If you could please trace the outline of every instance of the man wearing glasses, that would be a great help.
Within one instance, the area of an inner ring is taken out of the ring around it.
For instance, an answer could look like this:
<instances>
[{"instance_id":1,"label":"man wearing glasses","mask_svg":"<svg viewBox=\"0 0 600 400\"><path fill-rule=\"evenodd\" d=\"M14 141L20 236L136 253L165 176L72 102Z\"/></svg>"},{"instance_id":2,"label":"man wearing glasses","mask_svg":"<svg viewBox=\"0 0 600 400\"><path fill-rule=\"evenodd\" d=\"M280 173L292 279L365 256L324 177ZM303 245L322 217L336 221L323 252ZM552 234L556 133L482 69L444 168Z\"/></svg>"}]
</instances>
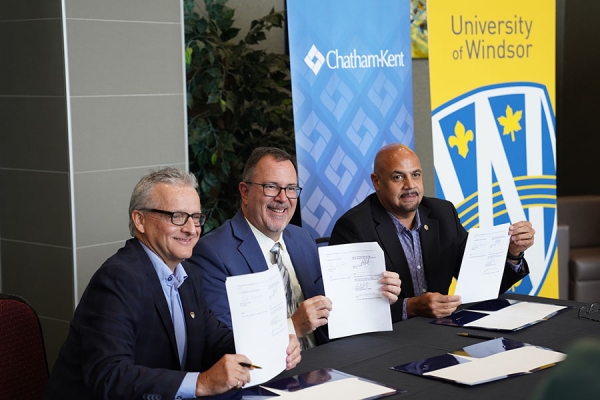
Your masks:
<instances>
[{"instance_id":1,"label":"man wearing glasses","mask_svg":"<svg viewBox=\"0 0 600 400\"><path fill-rule=\"evenodd\" d=\"M246 356L235 353L232 331L217 320L208 309L202 288L200 271L194 267L185 269L180 262L190 257L206 218L201 212L196 178L192 175L170 167L143 176L134 189L129 206L131 239L94 274L75 312L66 342L62 347L48 384L45 399L176 399L219 394L250 381L249 371L239 363L252 363ZM286 362L288 370L300 361L300 348L296 337L290 337Z\"/></svg>"},{"instance_id":2,"label":"man wearing glasses","mask_svg":"<svg viewBox=\"0 0 600 400\"><path fill-rule=\"evenodd\" d=\"M231 327L231 319L225 284L226 277L265 271L269 268L280 268L285 290L288 280L292 299L288 299L288 313L290 329L294 329L304 348L328 342L326 326L332 306L331 300L325 297L317 248L314 240L307 231L297 226L289 225L297 204L301 189L298 185L296 167L289 153L276 148L260 147L253 151L246 163L239 189L241 196L241 208L232 219L200 239L189 262L197 265L202 269L208 305L219 319ZM395 302L400 291L400 282L396 273L390 273L382 279L384 294Z\"/></svg>"}]
</instances>

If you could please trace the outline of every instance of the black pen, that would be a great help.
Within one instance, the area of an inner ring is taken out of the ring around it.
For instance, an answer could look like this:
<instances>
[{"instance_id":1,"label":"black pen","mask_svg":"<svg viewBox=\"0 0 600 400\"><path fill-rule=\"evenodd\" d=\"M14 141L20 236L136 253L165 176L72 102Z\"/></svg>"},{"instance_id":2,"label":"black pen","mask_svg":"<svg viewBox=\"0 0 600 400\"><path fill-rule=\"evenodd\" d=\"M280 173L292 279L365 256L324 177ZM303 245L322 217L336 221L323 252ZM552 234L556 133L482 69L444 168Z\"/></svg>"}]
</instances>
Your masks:
<instances>
[{"instance_id":1,"label":"black pen","mask_svg":"<svg viewBox=\"0 0 600 400\"><path fill-rule=\"evenodd\" d=\"M498 337L493 337L475 334L465 333L460 332L462 333L457 333L458 336L468 337L486 340L492 340L497 338Z\"/></svg>"},{"instance_id":2,"label":"black pen","mask_svg":"<svg viewBox=\"0 0 600 400\"><path fill-rule=\"evenodd\" d=\"M243 362L240 362L239 364L244 367L251 369L262 369L262 367L255 365Z\"/></svg>"}]
</instances>

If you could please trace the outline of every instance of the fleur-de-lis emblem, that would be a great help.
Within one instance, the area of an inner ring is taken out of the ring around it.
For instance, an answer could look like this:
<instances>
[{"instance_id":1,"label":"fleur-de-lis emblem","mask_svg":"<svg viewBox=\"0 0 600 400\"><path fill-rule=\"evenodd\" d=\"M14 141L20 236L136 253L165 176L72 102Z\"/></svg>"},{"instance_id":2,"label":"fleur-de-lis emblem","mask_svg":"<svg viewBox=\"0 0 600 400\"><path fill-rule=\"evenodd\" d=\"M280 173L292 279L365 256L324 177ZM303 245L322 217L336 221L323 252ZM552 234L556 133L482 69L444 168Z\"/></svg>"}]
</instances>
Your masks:
<instances>
[{"instance_id":1,"label":"fleur-de-lis emblem","mask_svg":"<svg viewBox=\"0 0 600 400\"><path fill-rule=\"evenodd\" d=\"M472 130L467 130L466 132L464 125L458 120L454 129L454 136L450 136L448 140L448 144L452 147L457 147L459 155L460 155L465 159L469 151L468 143L474 139L474 136Z\"/></svg>"}]
</instances>

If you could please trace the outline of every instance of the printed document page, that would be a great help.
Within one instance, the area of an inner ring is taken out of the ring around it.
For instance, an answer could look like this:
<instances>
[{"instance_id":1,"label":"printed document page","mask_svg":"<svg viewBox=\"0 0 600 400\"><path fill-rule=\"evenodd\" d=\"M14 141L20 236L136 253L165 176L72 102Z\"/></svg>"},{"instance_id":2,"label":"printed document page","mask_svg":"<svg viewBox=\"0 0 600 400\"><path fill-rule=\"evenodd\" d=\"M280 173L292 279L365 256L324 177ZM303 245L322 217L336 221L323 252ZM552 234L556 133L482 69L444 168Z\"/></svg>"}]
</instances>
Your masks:
<instances>
[{"instance_id":1,"label":"printed document page","mask_svg":"<svg viewBox=\"0 0 600 400\"><path fill-rule=\"evenodd\" d=\"M506 256L510 240L508 230L510 223L486 228L472 228L469 233L458 279L454 294L461 296L462 303L470 303L497 298L506 262Z\"/></svg>"},{"instance_id":2,"label":"printed document page","mask_svg":"<svg viewBox=\"0 0 600 400\"><path fill-rule=\"evenodd\" d=\"M245 386L254 386L268 381L284 370L286 366L286 350L289 343L289 335L287 321L287 306L281 276L278 268L271 268L264 272L228 277L225 283L230 307L236 352L247 356L253 364L263 368L250 370L251 382Z\"/></svg>"},{"instance_id":3,"label":"printed document page","mask_svg":"<svg viewBox=\"0 0 600 400\"><path fill-rule=\"evenodd\" d=\"M391 313L389 301L382 293L380 280L385 269L384 252L376 242L369 242L327 246L319 248L319 253L325 292L326 296L332 300L332 310L328 322L329 338L336 338L369 332L392 330Z\"/></svg>"}]
</instances>

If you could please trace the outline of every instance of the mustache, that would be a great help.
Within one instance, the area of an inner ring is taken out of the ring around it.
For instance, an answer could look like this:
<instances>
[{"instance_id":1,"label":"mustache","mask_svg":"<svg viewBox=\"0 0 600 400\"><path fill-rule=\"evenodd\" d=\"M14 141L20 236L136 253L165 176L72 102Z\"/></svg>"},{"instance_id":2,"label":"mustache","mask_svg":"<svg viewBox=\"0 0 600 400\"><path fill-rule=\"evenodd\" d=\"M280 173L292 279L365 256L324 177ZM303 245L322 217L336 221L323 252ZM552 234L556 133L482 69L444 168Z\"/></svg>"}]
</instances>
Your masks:
<instances>
[{"instance_id":1,"label":"mustache","mask_svg":"<svg viewBox=\"0 0 600 400\"><path fill-rule=\"evenodd\" d=\"M267 204L267 207L279 209L286 209L290 208L290 205L285 203L276 202L272 202Z\"/></svg>"},{"instance_id":2,"label":"mustache","mask_svg":"<svg viewBox=\"0 0 600 400\"><path fill-rule=\"evenodd\" d=\"M409 196L418 196L419 194L419 192L415 190L410 190L403 193L402 193L400 197L403 198Z\"/></svg>"}]
</instances>

